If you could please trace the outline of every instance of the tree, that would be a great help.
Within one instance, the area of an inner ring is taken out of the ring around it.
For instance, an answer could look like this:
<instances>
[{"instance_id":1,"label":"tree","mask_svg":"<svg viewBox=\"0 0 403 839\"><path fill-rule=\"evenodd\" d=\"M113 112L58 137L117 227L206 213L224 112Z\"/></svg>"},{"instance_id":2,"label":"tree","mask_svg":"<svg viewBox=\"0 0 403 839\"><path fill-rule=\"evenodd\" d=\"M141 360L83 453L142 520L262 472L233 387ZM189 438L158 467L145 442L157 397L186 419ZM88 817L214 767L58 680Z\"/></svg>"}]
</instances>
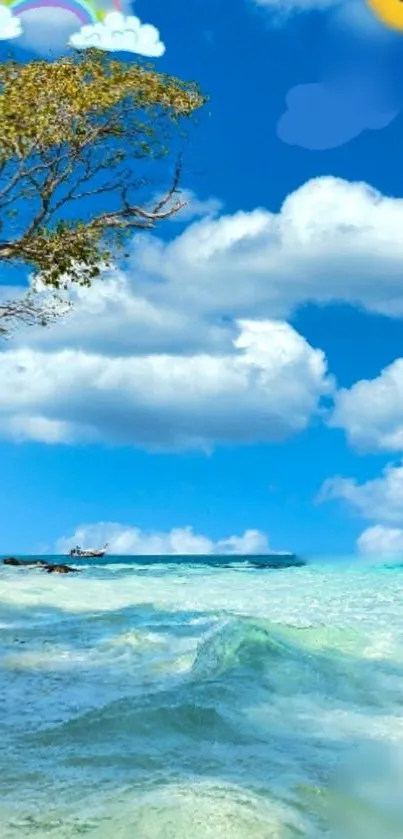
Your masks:
<instances>
[{"instance_id":1,"label":"tree","mask_svg":"<svg viewBox=\"0 0 403 839\"><path fill-rule=\"evenodd\" d=\"M139 170L141 163L158 160L168 154L173 129L178 129L182 120L191 117L206 101L197 84L157 72L152 65L119 62L96 50L88 50L51 62L37 59L23 65L11 59L0 65L0 263L28 268L54 296L43 303L36 300L35 293L9 302L0 302L0 334L7 332L10 321L16 318L29 322L46 322L57 314L57 292L70 283L91 284L133 230L148 230L179 211L185 205L177 197L181 171L180 160L176 165L173 180L165 194L151 205L145 200L135 202L135 192L142 195L151 182Z\"/></svg>"}]
</instances>

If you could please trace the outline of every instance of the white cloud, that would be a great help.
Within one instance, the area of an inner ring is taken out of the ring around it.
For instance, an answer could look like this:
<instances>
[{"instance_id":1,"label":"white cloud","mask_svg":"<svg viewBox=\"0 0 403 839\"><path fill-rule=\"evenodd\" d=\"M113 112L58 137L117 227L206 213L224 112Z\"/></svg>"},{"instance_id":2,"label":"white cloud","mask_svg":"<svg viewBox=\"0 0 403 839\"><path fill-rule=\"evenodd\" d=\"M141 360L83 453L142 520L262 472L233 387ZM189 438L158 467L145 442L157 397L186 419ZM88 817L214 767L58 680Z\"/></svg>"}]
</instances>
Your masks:
<instances>
[{"instance_id":1,"label":"white cloud","mask_svg":"<svg viewBox=\"0 0 403 839\"><path fill-rule=\"evenodd\" d=\"M76 349L65 349L48 352L17 346L0 353L0 434L6 438L47 442L107 441L158 449L195 448L209 449L216 444L230 442L244 443L277 440L304 429L317 410L320 397L331 389L323 353L313 348L287 324L274 321L241 321L237 326L238 334L229 353L214 355L200 353L186 356L161 354L113 356Z\"/></svg>"},{"instance_id":2,"label":"white cloud","mask_svg":"<svg viewBox=\"0 0 403 839\"><path fill-rule=\"evenodd\" d=\"M220 322L219 318L204 317L203 313L190 313L183 307L176 307L168 302L148 301L146 287L139 293L139 276L135 273L131 278L120 269L105 273L103 281L94 283L91 289L77 286L69 291L69 298L73 304L71 313L45 329L23 328L20 324L14 336L8 342L9 347L24 346L51 351L73 346L82 351L111 357L150 354L186 355L204 352L215 354L233 352L233 342L236 332L233 325ZM0 287L0 301L16 297L16 289Z\"/></svg>"},{"instance_id":3,"label":"white cloud","mask_svg":"<svg viewBox=\"0 0 403 839\"><path fill-rule=\"evenodd\" d=\"M346 181L328 176L311 180L289 195L277 213L261 208L229 215L208 216L193 222L169 241L163 241L153 234L134 237L131 260L126 279L120 274L114 287L107 284L103 301L101 293L89 296L86 304L87 318L76 324L76 334L71 336L80 346L87 345L87 335L96 332L108 341L111 327L106 328L106 319L113 320L118 307L122 320L121 338L133 345L140 334L151 345L160 322L159 334L169 333L179 348L183 329L193 348L211 345L210 327L216 327L215 343L218 348L221 336L228 348L228 334L221 331L222 316L244 319L287 319L300 305L311 301L320 304L342 301L394 317L403 317L403 236L403 199L386 197L366 184ZM156 347L171 353L171 347L159 341ZM200 201L210 214L211 203ZM129 315L124 314L125 302L129 302ZM133 317L133 330L128 329L129 319ZM168 225L171 233L176 231L176 225Z\"/></svg>"},{"instance_id":4,"label":"white cloud","mask_svg":"<svg viewBox=\"0 0 403 839\"><path fill-rule=\"evenodd\" d=\"M16 16L13 13L9 8L3 5L0 5L0 40L8 40L16 38L20 36L22 32L22 27L21 20Z\"/></svg>"},{"instance_id":5,"label":"white cloud","mask_svg":"<svg viewBox=\"0 0 403 839\"><path fill-rule=\"evenodd\" d=\"M223 207L223 202L211 195L208 199L199 199L192 190L181 190L179 194L174 196L173 204L177 201L186 202L186 206L178 213L171 216L170 221L178 223L185 223L199 218L212 217L216 217ZM169 205L168 203L167 210Z\"/></svg>"},{"instance_id":6,"label":"white cloud","mask_svg":"<svg viewBox=\"0 0 403 839\"><path fill-rule=\"evenodd\" d=\"M8 385L10 397L0 402L2 435L18 439L111 440L147 446L212 446L215 442L273 440L304 427L314 412L321 394L329 391L323 356L281 321L304 303L340 300L395 316L403 316L403 238L403 200L383 196L366 185L328 177L312 180L288 196L278 214L262 209L204 218L187 226L184 231L165 242L151 234L135 238L128 272L114 271L90 290L76 290L77 305L73 314L49 330L21 330L0 356L0 376ZM364 382L338 394L331 424L345 427L353 442L398 450L401 443L399 375L402 362L394 363L389 403L383 388L377 401L374 396L376 382L370 384L367 403L352 398L369 384ZM14 402L14 383L26 383L25 402Z\"/></svg>"},{"instance_id":7,"label":"white cloud","mask_svg":"<svg viewBox=\"0 0 403 839\"><path fill-rule=\"evenodd\" d=\"M102 50L118 52L130 52L150 57L161 57L165 51L165 46L160 39L160 35L157 28L149 24L142 24L139 18L131 15L127 16L117 11L107 13L103 20L93 25L85 25L78 32L71 35L69 42L72 46L78 49L84 49L94 47Z\"/></svg>"},{"instance_id":8,"label":"white cloud","mask_svg":"<svg viewBox=\"0 0 403 839\"><path fill-rule=\"evenodd\" d=\"M232 536L215 542L206 536L198 534L190 527L175 528L168 532L146 532L136 527L114 523L102 522L96 524L79 526L71 536L61 538L56 545L56 552L62 554L67 552L73 546L77 544L89 548L101 546L107 542L109 546L109 554L114 555L250 555L269 552L269 543L266 535L256 530L249 530L240 536Z\"/></svg>"},{"instance_id":9,"label":"white cloud","mask_svg":"<svg viewBox=\"0 0 403 839\"><path fill-rule=\"evenodd\" d=\"M306 11L314 9L328 9L328 8L340 5L347 0L254 0L257 5L269 8L274 10L299 11Z\"/></svg>"},{"instance_id":10,"label":"white cloud","mask_svg":"<svg viewBox=\"0 0 403 839\"><path fill-rule=\"evenodd\" d=\"M330 10L337 9L344 6L349 2L353 2L353 0L253 0L257 7L267 10L274 19L281 22L287 19L290 14L302 14L307 12L318 11L326 12Z\"/></svg>"},{"instance_id":11,"label":"white cloud","mask_svg":"<svg viewBox=\"0 0 403 839\"><path fill-rule=\"evenodd\" d=\"M366 556L381 556L403 553L403 465L389 465L384 469L381 477L359 484L354 479L337 477L329 479L325 482L320 492L318 500L323 501L338 499L345 501L360 516L375 523L364 530L357 540L357 548L359 553Z\"/></svg>"},{"instance_id":12,"label":"white cloud","mask_svg":"<svg viewBox=\"0 0 403 839\"><path fill-rule=\"evenodd\" d=\"M278 213L260 209L202 220L189 225L182 234L166 244L152 235L137 241L131 268L144 282L140 286L150 300L208 314L223 313L236 317L288 317L301 303L343 301L395 317L403 316L403 285L401 281L403 270L403 199L385 197L365 183L353 183L331 177L323 177L309 181L287 197Z\"/></svg>"},{"instance_id":13,"label":"white cloud","mask_svg":"<svg viewBox=\"0 0 403 839\"><path fill-rule=\"evenodd\" d=\"M301 13L315 11L327 12L333 10L337 11L334 17L334 21L371 34L371 26L370 19L374 17L369 11L365 0L254 0L255 4L260 7L265 8L277 18L284 18L293 13Z\"/></svg>"},{"instance_id":14,"label":"white cloud","mask_svg":"<svg viewBox=\"0 0 403 839\"><path fill-rule=\"evenodd\" d=\"M329 425L344 429L351 444L364 451L384 451L403 452L403 359L398 359L373 380L358 382L349 389L340 390L335 396L335 407ZM381 556L403 553L403 463L386 465L381 476L360 484L354 479L338 477L331 478L325 482L319 494L319 501L338 499L345 501L360 516L373 522L357 539L357 551L364 556Z\"/></svg>"},{"instance_id":15,"label":"white cloud","mask_svg":"<svg viewBox=\"0 0 403 839\"><path fill-rule=\"evenodd\" d=\"M343 499L363 518L389 524L403 524L403 465L396 466L388 465L382 473L382 477L370 480L360 485L355 479L336 477L327 480L321 489L319 500Z\"/></svg>"},{"instance_id":16,"label":"white cloud","mask_svg":"<svg viewBox=\"0 0 403 839\"><path fill-rule=\"evenodd\" d=\"M344 429L351 444L365 451L403 452L403 358L394 361L391 365L384 369L378 377L372 380L362 380L353 385L350 389L343 389L338 392L335 399L335 407L330 420L330 426Z\"/></svg>"},{"instance_id":17,"label":"white cloud","mask_svg":"<svg viewBox=\"0 0 403 839\"><path fill-rule=\"evenodd\" d=\"M386 527L382 525L376 525L368 528L362 533L357 541L357 547L360 554L364 556L373 556L381 558L389 555L394 556L403 554L403 529L399 528Z\"/></svg>"}]
</instances>

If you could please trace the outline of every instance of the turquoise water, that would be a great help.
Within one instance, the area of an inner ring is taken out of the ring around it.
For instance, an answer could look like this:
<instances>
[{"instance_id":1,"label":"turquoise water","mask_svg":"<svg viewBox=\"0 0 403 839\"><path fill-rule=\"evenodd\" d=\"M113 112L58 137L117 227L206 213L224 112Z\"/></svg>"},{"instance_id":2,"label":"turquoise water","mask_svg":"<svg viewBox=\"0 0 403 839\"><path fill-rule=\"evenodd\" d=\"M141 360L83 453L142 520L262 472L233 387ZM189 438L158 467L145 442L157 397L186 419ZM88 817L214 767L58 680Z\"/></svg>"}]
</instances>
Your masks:
<instances>
[{"instance_id":1,"label":"turquoise water","mask_svg":"<svg viewBox=\"0 0 403 839\"><path fill-rule=\"evenodd\" d=\"M159 564L138 560L85 567L82 574L56 577L40 570L0 567L0 839L74 839L303 839L400 839L403 835L403 569L344 564L319 565L276 571L255 569L241 563L229 567Z\"/></svg>"}]
</instances>

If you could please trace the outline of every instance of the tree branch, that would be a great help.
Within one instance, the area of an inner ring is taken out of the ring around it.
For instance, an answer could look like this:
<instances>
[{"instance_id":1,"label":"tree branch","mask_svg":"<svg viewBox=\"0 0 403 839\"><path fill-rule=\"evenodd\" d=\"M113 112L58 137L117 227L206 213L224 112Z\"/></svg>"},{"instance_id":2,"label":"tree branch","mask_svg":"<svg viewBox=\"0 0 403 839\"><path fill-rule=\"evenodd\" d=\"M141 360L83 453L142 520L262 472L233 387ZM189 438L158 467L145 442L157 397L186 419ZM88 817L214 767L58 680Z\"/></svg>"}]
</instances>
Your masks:
<instances>
[{"instance_id":1,"label":"tree branch","mask_svg":"<svg viewBox=\"0 0 403 839\"><path fill-rule=\"evenodd\" d=\"M0 303L0 337L4 338L8 337L12 333L14 325L23 323L27 326L43 326L48 325L56 321L59 317L68 312L71 308L71 303L55 294L49 295L45 295L35 291L30 291L22 297Z\"/></svg>"},{"instance_id":2,"label":"tree branch","mask_svg":"<svg viewBox=\"0 0 403 839\"><path fill-rule=\"evenodd\" d=\"M51 217L57 209L69 200L121 189L122 208L118 210L100 214L87 224L87 228L90 233L101 233L111 230L123 230L137 229L148 230L153 229L158 222L177 214L189 202L183 201L178 201L167 207L174 194L178 192L182 169L182 161L180 157L176 164L172 183L167 191L154 207L147 209L138 205L131 205L126 197L131 186L121 184L121 178L113 186L112 182L75 195L74 191L79 183L88 181L85 175L75 180L73 188L52 207L49 202L47 191L65 180L65 173L58 177L54 173L53 169L44 185L36 187L41 199L41 206L25 233L14 241L0 241L0 252L3 259L19 258L22 262L26 258L30 261L33 252L32 245L33 238L41 225ZM101 162L97 167L92 168L92 175L96 174L109 165Z\"/></svg>"},{"instance_id":3,"label":"tree branch","mask_svg":"<svg viewBox=\"0 0 403 839\"><path fill-rule=\"evenodd\" d=\"M49 288L58 289L70 284L90 285L119 251L130 229L148 230L179 212L187 203L177 197L183 161L179 157L170 187L162 197L154 198L154 205L134 192L148 183L137 170L139 160L154 163L170 152L171 128L189 117L207 101L195 83L184 81L134 62L124 63L107 58L102 51L90 51L50 63L38 60L21 64L15 61L0 62L0 210L3 215L0 219L0 261L28 268ZM28 299L20 310L22 319L41 318L40 301ZM0 321L17 316L13 302L0 307ZM86 207L85 199L97 196L101 198ZM106 202L100 196L111 195Z\"/></svg>"},{"instance_id":4,"label":"tree branch","mask_svg":"<svg viewBox=\"0 0 403 839\"><path fill-rule=\"evenodd\" d=\"M178 201L167 209L163 210L172 198L174 194L179 192L178 188L180 181L182 170L182 159L180 155L175 167L174 177L171 186L164 195L152 209L148 210L137 205L131 206L126 199L127 192L126 188L122 190L123 206L121 210L113 212L101 214L92 221L90 226L94 228L115 228L128 229L133 228L148 229L152 229L158 221L166 219L178 213L189 202L183 201Z\"/></svg>"},{"instance_id":5,"label":"tree branch","mask_svg":"<svg viewBox=\"0 0 403 839\"><path fill-rule=\"evenodd\" d=\"M179 192L179 186L182 173L183 166L183 162L182 155L179 155L178 159L175 166L173 182L169 190L155 206L153 212L158 213L169 201L173 196L175 194Z\"/></svg>"}]
</instances>

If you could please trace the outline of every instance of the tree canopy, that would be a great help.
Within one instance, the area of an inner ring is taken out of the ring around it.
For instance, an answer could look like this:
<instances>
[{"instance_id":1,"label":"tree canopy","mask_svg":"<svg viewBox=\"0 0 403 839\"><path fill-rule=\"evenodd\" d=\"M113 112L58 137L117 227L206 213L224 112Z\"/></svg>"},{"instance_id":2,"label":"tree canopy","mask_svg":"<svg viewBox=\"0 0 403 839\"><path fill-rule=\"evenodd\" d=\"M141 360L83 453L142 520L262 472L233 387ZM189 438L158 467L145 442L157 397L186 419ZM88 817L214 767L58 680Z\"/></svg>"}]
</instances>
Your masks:
<instances>
[{"instance_id":1,"label":"tree canopy","mask_svg":"<svg viewBox=\"0 0 403 839\"><path fill-rule=\"evenodd\" d=\"M181 166L177 160L171 183L163 196L150 203L155 187L147 200L142 194L150 185L141 170L142 162L159 159L168 154L173 133L184 119L191 117L206 101L197 84L157 72L152 65L118 61L97 50L89 50L53 61L37 60L22 64L10 59L0 65L0 263L25 267L47 287L57 290L67 281L89 285L134 229L147 230L180 210L183 204L177 197ZM6 331L9 318L21 317L29 322L47 319L47 309L37 305L31 295L18 302L0 302L0 333Z\"/></svg>"}]
</instances>

